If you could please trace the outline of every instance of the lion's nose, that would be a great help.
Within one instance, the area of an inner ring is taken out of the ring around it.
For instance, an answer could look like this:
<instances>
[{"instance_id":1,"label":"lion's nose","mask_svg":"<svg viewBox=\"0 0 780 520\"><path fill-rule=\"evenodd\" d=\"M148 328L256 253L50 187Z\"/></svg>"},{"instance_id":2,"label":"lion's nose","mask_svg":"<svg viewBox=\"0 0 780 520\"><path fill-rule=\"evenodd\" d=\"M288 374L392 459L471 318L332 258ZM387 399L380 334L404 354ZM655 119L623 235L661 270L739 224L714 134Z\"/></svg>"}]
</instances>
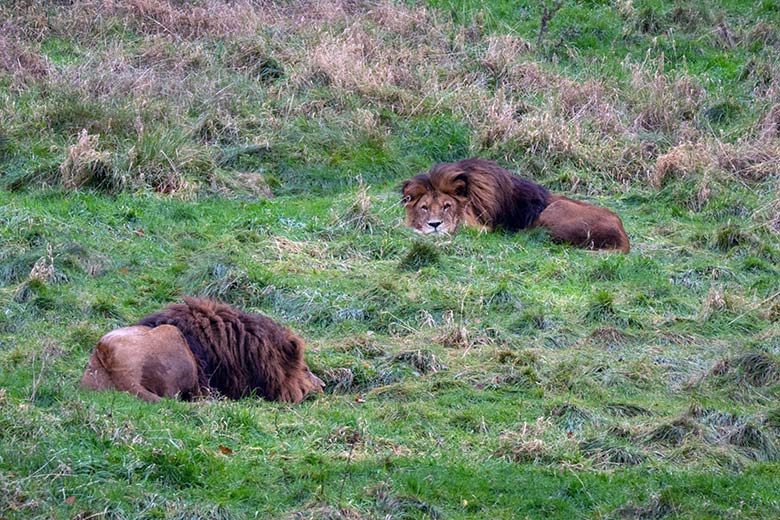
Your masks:
<instances>
[{"instance_id":1,"label":"lion's nose","mask_svg":"<svg viewBox=\"0 0 780 520\"><path fill-rule=\"evenodd\" d=\"M436 229L440 226L442 222L440 221L428 221L428 225L433 228Z\"/></svg>"}]
</instances>

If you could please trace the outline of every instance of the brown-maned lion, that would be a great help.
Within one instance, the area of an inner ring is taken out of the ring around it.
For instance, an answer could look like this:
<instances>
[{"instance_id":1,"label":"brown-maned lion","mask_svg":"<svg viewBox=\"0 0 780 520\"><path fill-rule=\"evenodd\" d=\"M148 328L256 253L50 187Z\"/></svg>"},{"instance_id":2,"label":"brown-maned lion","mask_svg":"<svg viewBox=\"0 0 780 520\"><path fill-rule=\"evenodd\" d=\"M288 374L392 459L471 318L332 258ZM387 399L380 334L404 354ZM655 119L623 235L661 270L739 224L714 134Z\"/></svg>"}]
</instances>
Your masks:
<instances>
[{"instance_id":1,"label":"brown-maned lion","mask_svg":"<svg viewBox=\"0 0 780 520\"><path fill-rule=\"evenodd\" d=\"M175 326L162 325L158 327L135 326L116 329L104 335L94 349L81 381L81 387L96 390L114 389L131 393L147 401L156 402L165 397L179 397L187 399L199 394L197 363L182 334Z\"/></svg>"},{"instance_id":2,"label":"brown-maned lion","mask_svg":"<svg viewBox=\"0 0 780 520\"><path fill-rule=\"evenodd\" d=\"M549 193L547 189L531 181L521 178L502 168L492 161L472 157L458 162L437 164L428 173L418 175L404 182L402 190L406 214L406 224L422 234L453 233L461 223L487 230L500 228L512 231L540 226L546 228L554 240L589 249L613 250L628 253L630 249L629 239L618 216L609 210L559 195Z\"/></svg>"},{"instance_id":3,"label":"brown-maned lion","mask_svg":"<svg viewBox=\"0 0 780 520\"><path fill-rule=\"evenodd\" d=\"M206 299L184 298L184 304L171 304L164 310L141 319L138 325L156 327L165 324L173 325L180 330L197 362L199 383L202 388L216 390L224 396L235 399L251 395L256 395L272 400L298 403L310 392L323 390L324 383L310 371L304 361L304 341L289 329L262 315L247 313L225 304Z\"/></svg>"}]
</instances>

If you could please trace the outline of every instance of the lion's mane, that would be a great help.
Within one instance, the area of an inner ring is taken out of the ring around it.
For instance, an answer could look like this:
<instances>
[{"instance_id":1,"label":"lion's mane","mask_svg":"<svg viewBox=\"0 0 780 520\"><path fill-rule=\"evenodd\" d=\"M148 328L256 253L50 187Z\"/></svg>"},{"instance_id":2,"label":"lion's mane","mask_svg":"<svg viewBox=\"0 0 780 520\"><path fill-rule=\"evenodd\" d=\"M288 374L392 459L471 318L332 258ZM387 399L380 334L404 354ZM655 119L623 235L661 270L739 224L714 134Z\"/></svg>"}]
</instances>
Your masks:
<instances>
[{"instance_id":1,"label":"lion's mane","mask_svg":"<svg viewBox=\"0 0 780 520\"><path fill-rule=\"evenodd\" d=\"M514 175L502 168L495 162L477 158L471 158L453 163L444 163L434 166L426 176L432 189L454 194L458 197L465 199L464 216L471 225L481 225L491 229L498 228L514 231L531 227L548 204L549 194L547 189L531 181Z\"/></svg>"},{"instance_id":2,"label":"lion's mane","mask_svg":"<svg viewBox=\"0 0 780 520\"><path fill-rule=\"evenodd\" d=\"M215 389L227 397L236 399L255 394L271 400L298 402L310 392L320 390L320 380L310 372L304 361L304 342L287 328L262 315L247 313L226 304L206 299L184 298L184 303L168 305L164 310L142 318L137 324L152 327L167 324L173 325L181 331L198 363L198 376L200 385L205 389Z\"/></svg>"}]
</instances>

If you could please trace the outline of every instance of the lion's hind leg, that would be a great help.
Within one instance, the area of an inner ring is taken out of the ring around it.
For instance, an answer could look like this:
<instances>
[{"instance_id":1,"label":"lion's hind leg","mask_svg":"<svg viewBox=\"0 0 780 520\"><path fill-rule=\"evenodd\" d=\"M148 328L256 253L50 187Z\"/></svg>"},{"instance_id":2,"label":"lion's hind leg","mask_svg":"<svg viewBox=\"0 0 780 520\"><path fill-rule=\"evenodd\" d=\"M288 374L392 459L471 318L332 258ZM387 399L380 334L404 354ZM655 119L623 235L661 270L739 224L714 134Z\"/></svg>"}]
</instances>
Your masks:
<instances>
[{"instance_id":1,"label":"lion's hind leg","mask_svg":"<svg viewBox=\"0 0 780 520\"><path fill-rule=\"evenodd\" d=\"M197 364L182 334L177 328L170 325L164 325L151 329L145 326L126 327L112 331L103 336L94 350L81 383L82 387L97 390L113 389L128 392L148 402L156 402L164 397L189 396L198 394Z\"/></svg>"},{"instance_id":2,"label":"lion's hind leg","mask_svg":"<svg viewBox=\"0 0 780 520\"><path fill-rule=\"evenodd\" d=\"M618 216L606 209L582 202L570 200L562 197L548 205L540 215L536 225L546 228L554 240L569 243L582 248L612 250L628 253L630 249L628 237Z\"/></svg>"}]
</instances>

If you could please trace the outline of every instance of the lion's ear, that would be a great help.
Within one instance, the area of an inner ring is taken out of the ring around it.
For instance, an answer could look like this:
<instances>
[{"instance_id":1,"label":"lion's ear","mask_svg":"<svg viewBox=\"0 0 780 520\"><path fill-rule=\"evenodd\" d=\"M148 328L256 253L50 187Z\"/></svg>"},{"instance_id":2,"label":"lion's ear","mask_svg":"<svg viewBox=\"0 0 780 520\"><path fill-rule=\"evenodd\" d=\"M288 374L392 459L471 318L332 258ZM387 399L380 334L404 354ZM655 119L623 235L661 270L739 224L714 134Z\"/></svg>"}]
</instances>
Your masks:
<instances>
[{"instance_id":1,"label":"lion's ear","mask_svg":"<svg viewBox=\"0 0 780 520\"><path fill-rule=\"evenodd\" d=\"M468 197L468 177L466 173L461 173L454 178L452 184L454 191L456 196L463 197Z\"/></svg>"},{"instance_id":2,"label":"lion's ear","mask_svg":"<svg viewBox=\"0 0 780 520\"><path fill-rule=\"evenodd\" d=\"M401 189L403 197L402 200L402 204L406 205L422 196L427 190L426 186L417 178L412 178L404 182Z\"/></svg>"}]
</instances>

